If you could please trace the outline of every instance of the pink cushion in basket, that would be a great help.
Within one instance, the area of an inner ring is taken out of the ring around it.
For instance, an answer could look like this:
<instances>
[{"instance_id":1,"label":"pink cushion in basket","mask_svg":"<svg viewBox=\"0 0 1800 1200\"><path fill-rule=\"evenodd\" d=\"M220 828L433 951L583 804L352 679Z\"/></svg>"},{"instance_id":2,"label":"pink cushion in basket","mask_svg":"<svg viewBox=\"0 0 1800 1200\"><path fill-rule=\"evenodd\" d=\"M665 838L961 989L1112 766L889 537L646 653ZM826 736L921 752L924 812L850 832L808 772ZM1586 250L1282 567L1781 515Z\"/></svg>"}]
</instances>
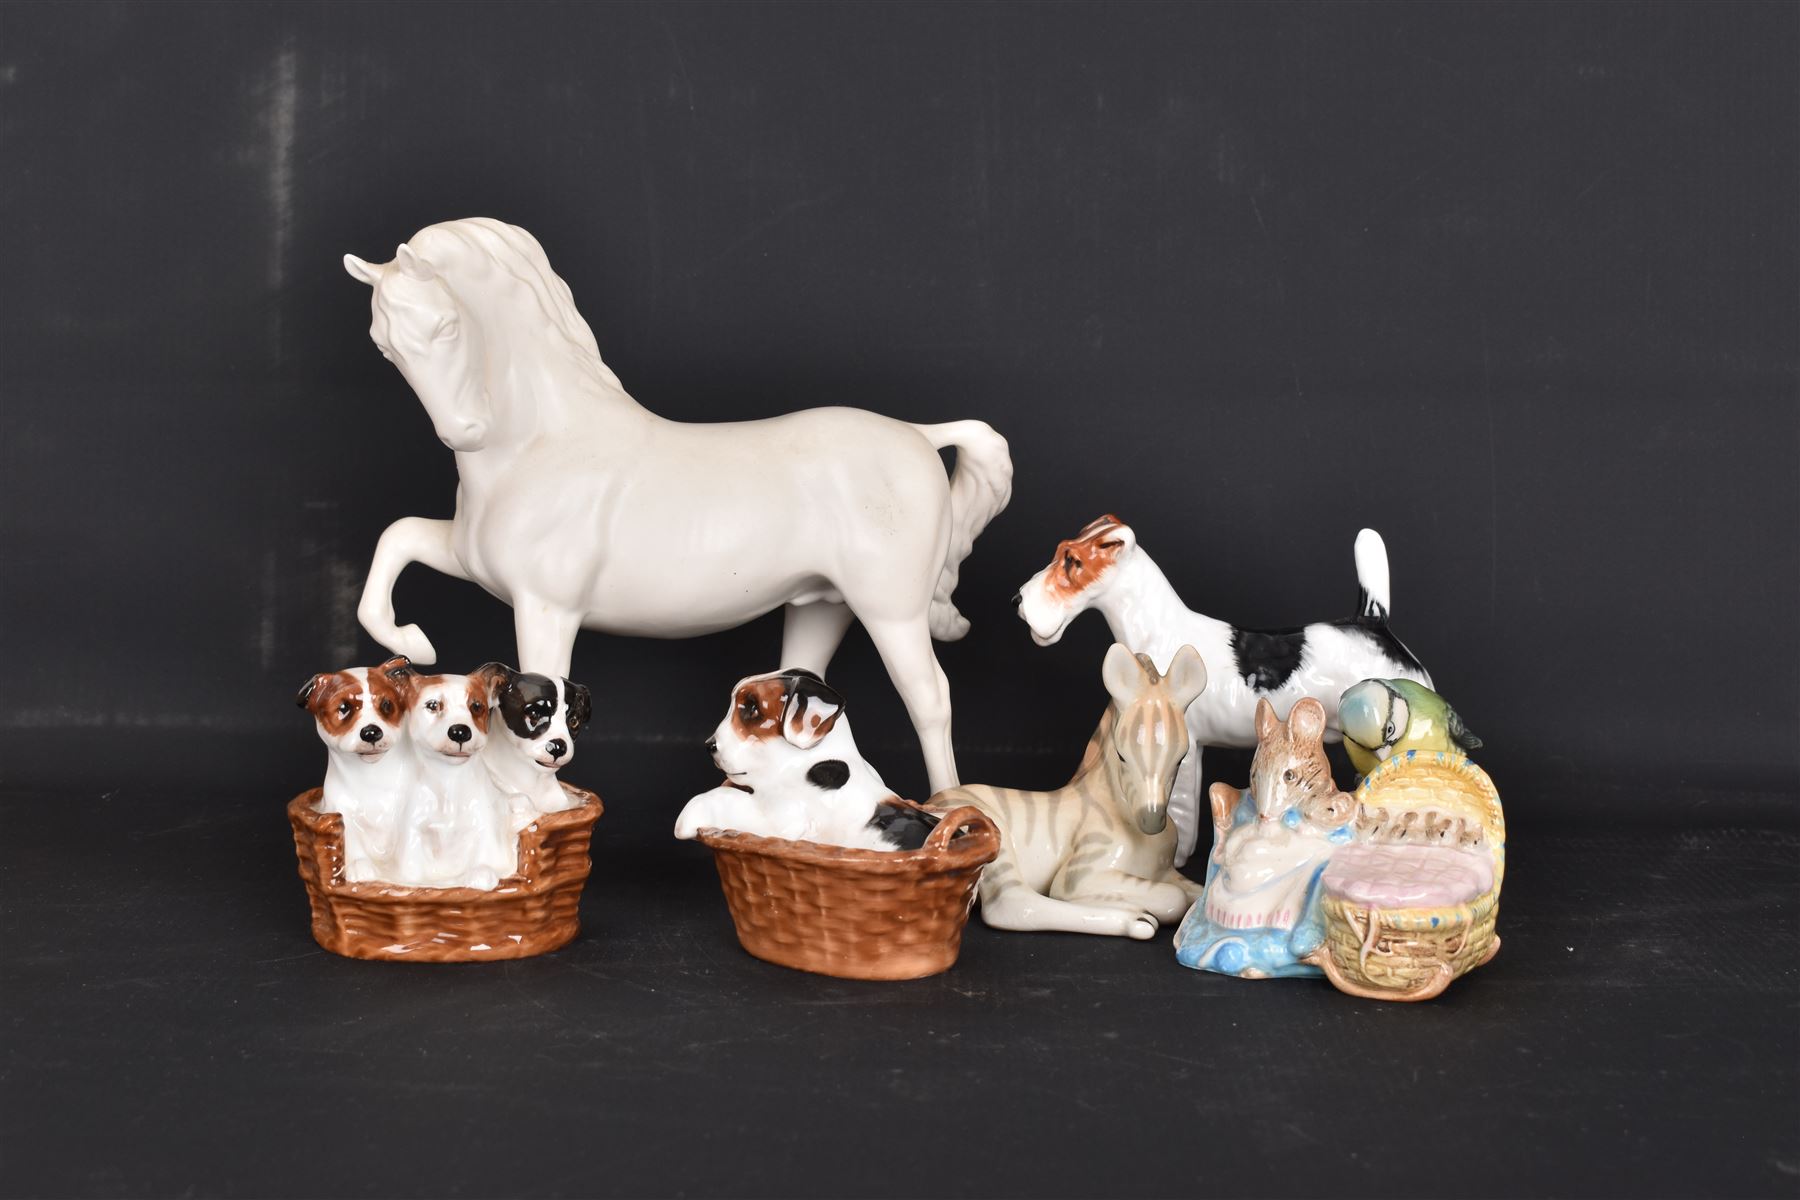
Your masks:
<instances>
[{"instance_id":1,"label":"pink cushion in basket","mask_svg":"<svg viewBox=\"0 0 1800 1200\"><path fill-rule=\"evenodd\" d=\"M1382 909L1449 907L1473 899L1492 888L1494 875L1491 857L1483 852L1438 845L1355 844L1343 847L1334 854L1321 882L1328 893L1365 906Z\"/></svg>"}]
</instances>

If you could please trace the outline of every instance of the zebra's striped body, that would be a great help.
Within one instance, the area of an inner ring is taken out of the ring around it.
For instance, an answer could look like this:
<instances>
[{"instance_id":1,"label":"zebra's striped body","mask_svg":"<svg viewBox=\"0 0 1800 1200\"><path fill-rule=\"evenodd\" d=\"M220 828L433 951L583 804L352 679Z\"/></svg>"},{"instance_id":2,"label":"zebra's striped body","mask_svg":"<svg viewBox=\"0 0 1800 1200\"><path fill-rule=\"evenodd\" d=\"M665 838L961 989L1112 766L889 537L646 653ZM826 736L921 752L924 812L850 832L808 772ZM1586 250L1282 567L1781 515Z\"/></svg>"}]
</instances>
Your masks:
<instances>
[{"instance_id":1,"label":"zebra's striped body","mask_svg":"<svg viewBox=\"0 0 1800 1200\"><path fill-rule=\"evenodd\" d=\"M1150 938L1161 924L1178 922L1202 889L1175 871L1177 830L1167 819L1168 794L1188 745L1184 709L1205 686L1205 668L1191 647L1177 653L1167 678L1159 676L1150 660L1116 644L1108 654L1103 674L1112 698L1073 778L1061 788L1041 793L981 784L952 788L933 797L933 807L975 806L995 821L1002 833L1002 851L981 877L980 892L983 920L992 927L1019 930L1055 930Z\"/></svg>"}]
</instances>

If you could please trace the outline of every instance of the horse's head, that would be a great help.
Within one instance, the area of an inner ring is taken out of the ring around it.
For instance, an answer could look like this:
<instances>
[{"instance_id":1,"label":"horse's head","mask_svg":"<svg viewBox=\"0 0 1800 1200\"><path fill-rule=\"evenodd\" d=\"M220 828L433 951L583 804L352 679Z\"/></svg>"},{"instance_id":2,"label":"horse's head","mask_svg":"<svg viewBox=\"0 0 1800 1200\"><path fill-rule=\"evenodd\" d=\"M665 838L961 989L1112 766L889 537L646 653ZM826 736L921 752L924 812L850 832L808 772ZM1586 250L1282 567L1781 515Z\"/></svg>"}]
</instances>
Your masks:
<instances>
[{"instance_id":1,"label":"horse's head","mask_svg":"<svg viewBox=\"0 0 1800 1200\"><path fill-rule=\"evenodd\" d=\"M1187 707L1206 687L1206 670L1198 652L1186 644L1175 653L1166 676L1160 675L1148 655L1135 655L1122 644L1113 644L1103 663L1103 680L1112 698L1115 717L1100 752L1105 758L1111 788L1121 816L1145 834L1160 834L1166 827L1168 802L1177 769L1189 747L1185 717Z\"/></svg>"},{"instance_id":2,"label":"horse's head","mask_svg":"<svg viewBox=\"0 0 1800 1200\"><path fill-rule=\"evenodd\" d=\"M395 364L423 404L441 441L455 451L481 450L489 434L492 422L482 340L477 322L464 320L456 298L443 278L433 266L403 242L392 262L376 265L347 254L343 262L350 275L372 287L372 319L370 335L384 357Z\"/></svg>"}]
</instances>

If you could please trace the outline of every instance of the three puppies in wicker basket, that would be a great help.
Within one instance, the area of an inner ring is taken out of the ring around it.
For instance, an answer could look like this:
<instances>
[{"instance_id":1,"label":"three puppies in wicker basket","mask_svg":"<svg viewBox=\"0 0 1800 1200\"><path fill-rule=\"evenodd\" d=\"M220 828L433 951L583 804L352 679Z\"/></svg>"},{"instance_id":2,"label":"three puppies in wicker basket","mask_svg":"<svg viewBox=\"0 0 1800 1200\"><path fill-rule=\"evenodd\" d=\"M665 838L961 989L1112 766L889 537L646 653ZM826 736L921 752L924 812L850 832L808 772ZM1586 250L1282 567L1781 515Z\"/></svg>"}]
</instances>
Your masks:
<instances>
[{"instance_id":1,"label":"three puppies in wicker basket","mask_svg":"<svg viewBox=\"0 0 1800 1200\"><path fill-rule=\"evenodd\" d=\"M491 888L518 868L517 834L538 814L568 807L568 794L556 783L555 772L572 758L573 739L588 717L591 703L586 688L490 663L468 675L423 675L401 656L375 666L317 674L298 692L297 703L311 714L329 755L319 811L342 814L347 880L380 881L410 886Z\"/></svg>"},{"instance_id":2,"label":"three puppies in wicker basket","mask_svg":"<svg viewBox=\"0 0 1800 1200\"><path fill-rule=\"evenodd\" d=\"M727 714L706 743L726 782L689 800L676 821L675 837L693 840L702 829L731 830L768 837L874 850L914 850L922 846L938 817L903 803L859 753L846 716L844 698L810 670L791 669L746 678L735 684Z\"/></svg>"}]
</instances>

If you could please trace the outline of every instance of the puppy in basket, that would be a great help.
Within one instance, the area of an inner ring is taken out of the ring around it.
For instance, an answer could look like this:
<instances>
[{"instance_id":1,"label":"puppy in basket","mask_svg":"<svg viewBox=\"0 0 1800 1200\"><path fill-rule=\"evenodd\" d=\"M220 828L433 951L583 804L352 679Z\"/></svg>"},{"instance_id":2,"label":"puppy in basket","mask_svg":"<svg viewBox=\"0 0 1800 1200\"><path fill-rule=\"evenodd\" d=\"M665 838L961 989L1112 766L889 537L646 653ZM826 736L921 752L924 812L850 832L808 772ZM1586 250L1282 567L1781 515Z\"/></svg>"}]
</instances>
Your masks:
<instances>
[{"instance_id":1,"label":"puppy in basket","mask_svg":"<svg viewBox=\"0 0 1800 1200\"><path fill-rule=\"evenodd\" d=\"M487 745L491 714L487 680L461 675L415 676L406 728L415 773L402 810L397 870L388 880L416 886L492 888L518 868L518 842L510 820L509 800L478 761Z\"/></svg>"},{"instance_id":2,"label":"puppy in basket","mask_svg":"<svg viewBox=\"0 0 1800 1200\"><path fill-rule=\"evenodd\" d=\"M517 671L505 664L490 662L470 675L486 688L489 712L501 718L497 726L492 725L482 761L492 782L510 801L516 826L522 827L541 814L570 808L576 801L557 782L557 772L573 759L575 737L591 717L590 689L565 679Z\"/></svg>"},{"instance_id":3,"label":"puppy in basket","mask_svg":"<svg viewBox=\"0 0 1800 1200\"><path fill-rule=\"evenodd\" d=\"M295 701L313 717L319 736L328 749L328 764L318 811L342 815L346 878L353 881L374 880L393 865L401 817L400 808L416 773L407 745L406 725L413 698L415 672L403 655L373 667L359 667L316 674L300 689Z\"/></svg>"},{"instance_id":4,"label":"puppy in basket","mask_svg":"<svg viewBox=\"0 0 1800 1200\"><path fill-rule=\"evenodd\" d=\"M761 836L873 850L907 850L920 848L938 817L903 805L856 749L841 695L811 671L792 669L740 680L734 687L728 712L706 744L727 781L690 799L675 824L675 837L691 840L703 829L733 830Z\"/></svg>"}]
</instances>

